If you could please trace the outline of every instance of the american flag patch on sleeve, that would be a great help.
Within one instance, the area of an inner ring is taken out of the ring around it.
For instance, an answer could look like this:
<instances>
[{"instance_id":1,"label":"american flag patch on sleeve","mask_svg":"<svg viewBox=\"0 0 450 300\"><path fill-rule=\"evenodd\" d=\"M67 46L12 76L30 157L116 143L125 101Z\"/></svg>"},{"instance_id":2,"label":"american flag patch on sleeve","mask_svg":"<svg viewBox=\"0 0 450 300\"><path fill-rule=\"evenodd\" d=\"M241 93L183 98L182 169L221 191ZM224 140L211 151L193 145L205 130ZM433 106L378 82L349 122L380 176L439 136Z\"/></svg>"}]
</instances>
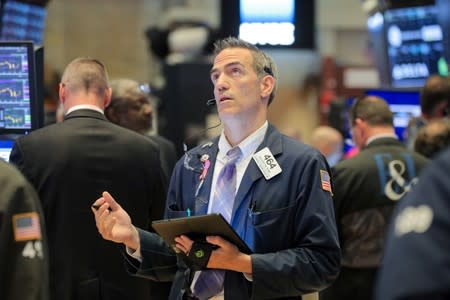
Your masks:
<instances>
[{"instance_id":1,"label":"american flag patch on sleeve","mask_svg":"<svg viewBox=\"0 0 450 300\"><path fill-rule=\"evenodd\" d=\"M328 172L324 170L320 170L321 182L322 189L331 193L332 193L331 183L330 181L330 177Z\"/></svg>"},{"instance_id":2,"label":"american flag patch on sleeve","mask_svg":"<svg viewBox=\"0 0 450 300\"><path fill-rule=\"evenodd\" d=\"M41 240L41 229L40 224L39 217L38 213L34 212L29 212L31 213L27 213L17 214L13 215L13 226L15 241Z\"/></svg>"}]
</instances>

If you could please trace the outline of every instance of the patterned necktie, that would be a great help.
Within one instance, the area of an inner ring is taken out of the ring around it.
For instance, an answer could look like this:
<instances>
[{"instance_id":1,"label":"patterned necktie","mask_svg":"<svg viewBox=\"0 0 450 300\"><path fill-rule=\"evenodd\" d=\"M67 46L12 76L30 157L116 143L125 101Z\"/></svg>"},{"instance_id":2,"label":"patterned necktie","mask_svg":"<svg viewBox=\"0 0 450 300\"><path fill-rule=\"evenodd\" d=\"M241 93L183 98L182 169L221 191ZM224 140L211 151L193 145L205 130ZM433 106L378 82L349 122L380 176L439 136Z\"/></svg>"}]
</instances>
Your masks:
<instances>
[{"instance_id":1,"label":"patterned necktie","mask_svg":"<svg viewBox=\"0 0 450 300\"><path fill-rule=\"evenodd\" d=\"M211 204L211 213L221 213L228 222L230 222L236 190L236 164L243 154L238 146L229 150L226 155L226 162L219 174L213 194L213 200ZM194 285L193 294L200 300L208 299L218 294L223 288L225 270L213 270L206 270L201 272Z\"/></svg>"}]
</instances>

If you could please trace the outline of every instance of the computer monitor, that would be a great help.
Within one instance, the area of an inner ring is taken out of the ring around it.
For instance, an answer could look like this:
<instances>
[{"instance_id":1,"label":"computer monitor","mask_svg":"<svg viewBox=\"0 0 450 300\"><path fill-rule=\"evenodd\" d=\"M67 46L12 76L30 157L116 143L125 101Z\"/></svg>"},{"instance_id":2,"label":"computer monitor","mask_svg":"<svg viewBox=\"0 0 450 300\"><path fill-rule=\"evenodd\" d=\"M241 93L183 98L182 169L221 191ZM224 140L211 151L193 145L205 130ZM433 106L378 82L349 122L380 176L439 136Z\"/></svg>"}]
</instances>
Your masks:
<instances>
[{"instance_id":1,"label":"computer monitor","mask_svg":"<svg viewBox=\"0 0 450 300\"><path fill-rule=\"evenodd\" d=\"M290 48L315 49L315 6L314 1L280 0L221 0L221 36L225 37L232 36L236 36L260 47L269 48Z\"/></svg>"},{"instance_id":2,"label":"computer monitor","mask_svg":"<svg viewBox=\"0 0 450 300\"><path fill-rule=\"evenodd\" d=\"M398 88L421 88L428 77L433 74L439 74L447 77L450 58L450 9L449 11L450 0L413 0L391 1L386 0L377 9L369 14L367 21L368 33L373 56L379 75L381 87Z\"/></svg>"},{"instance_id":3,"label":"computer monitor","mask_svg":"<svg viewBox=\"0 0 450 300\"><path fill-rule=\"evenodd\" d=\"M2 160L9 161L9 157L12 150L14 144L14 140L12 139L0 139L0 159Z\"/></svg>"},{"instance_id":4,"label":"computer monitor","mask_svg":"<svg viewBox=\"0 0 450 300\"><path fill-rule=\"evenodd\" d=\"M25 134L41 126L40 121L42 119L39 114L42 113L38 105L42 105L37 97L36 76L34 53L33 43L29 41L0 41L0 135L9 134Z\"/></svg>"},{"instance_id":5,"label":"computer monitor","mask_svg":"<svg viewBox=\"0 0 450 300\"><path fill-rule=\"evenodd\" d=\"M442 28L438 21L438 8L434 5L422 5L418 6L404 7L387 9L384 13L384 22L386 30L387 55L392 87L421 87L429 76L433 74L437 74L446 75L448 67L444 55L444 46L445 42Z\"/></svg>"},{"instance_id":6,"label":"computer monitor","mask_svg":"<svg viewBox=\"0 0 450 300\"><path fill-rule=\"evenodd\" d=\"M1 21L0 26L0 40L30 40L37 44L43 44L43 37L47 12L45 6L47 1L40 1L36 0L32 1L25 1L7 0L2 4L0 17Z\"/></svg>"}]
</instances>

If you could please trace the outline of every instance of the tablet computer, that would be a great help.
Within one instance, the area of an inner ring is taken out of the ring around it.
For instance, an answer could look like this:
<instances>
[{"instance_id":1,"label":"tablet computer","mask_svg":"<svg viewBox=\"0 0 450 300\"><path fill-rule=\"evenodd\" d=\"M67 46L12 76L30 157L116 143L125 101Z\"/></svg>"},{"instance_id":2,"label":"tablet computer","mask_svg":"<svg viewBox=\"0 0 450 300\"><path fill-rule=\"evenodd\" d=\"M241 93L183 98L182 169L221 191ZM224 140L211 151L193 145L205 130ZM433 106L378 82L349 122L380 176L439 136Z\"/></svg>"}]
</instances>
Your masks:
<instances>
[{"instance_id":1,"label":"tablet computer","mask_svg":"<svg viewBox=\"0 0 450 300\"><path fill-rule=\"evenodd\" d=\"M238 247L241 252L248 254L253 253L250 249L221 214L208 214L206 215L185 217L153 221L152 226L157 233L163 238L167 245L172 247L174 243L174 238L181 235L185 235L193 239L204 239L206 236L215 235L221 236Z\"/></svg>"}]
</instances>

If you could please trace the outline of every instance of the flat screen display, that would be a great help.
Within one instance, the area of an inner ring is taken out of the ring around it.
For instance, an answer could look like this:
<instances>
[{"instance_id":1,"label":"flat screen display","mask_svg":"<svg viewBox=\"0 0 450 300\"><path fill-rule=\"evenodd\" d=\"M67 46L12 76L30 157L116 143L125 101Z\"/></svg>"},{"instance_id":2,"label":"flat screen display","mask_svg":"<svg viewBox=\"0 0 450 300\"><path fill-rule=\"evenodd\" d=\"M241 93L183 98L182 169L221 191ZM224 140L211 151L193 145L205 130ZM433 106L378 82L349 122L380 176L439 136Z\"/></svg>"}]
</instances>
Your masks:
<instances>
[{"instance_id":1,"label":"flat screen display","mask_svg":"<svg viewBox=\"0 0 450 300\"><path fill-rule=\"evenodd\" d=\"M30 42L0 42L0 133L26 133L35 128L36 116L36 102L35 77L33 44Z\"/></svg>"},{"instance_id":2,"label":"flat screen display","mask_svg":"<svg viewBox=\"0 0 450 300\"><path fill-rule=\"evenodd\" d=\"M315 8L314 1L291 0L221 0L221 37L235 36L247 41L259 47L274 48L290 48L315 49Z\"/></svg>"},{"instance_id":3,"label":"flat screen display","mask_svg":"<svg viewBox=\"0 0 450 300\"><path fill-rule=\"evenodd\" d=\"M442 29L438 22L436 6L431 5L427 6L420 6L389 9L384 12L384 21L386 33L387 49L387 53L392 87L419 87L423 85L427 77L433 74L442 74L447 68L446 62L444 56L444 41Z\"/></svg>"},{"instance_id":4,"label":"flat screen display","mask_svg":"<svg viewBox=\"0 0 450 300\"><path fill-rule=\"evenodd\" d=\"M264 44L275 45L292 45L295 41L295 0L279 0L275 1L269 0L240 0L240 15L239 38L255 44L266 45Z\"/></svg>"},{"instance_id":5,"label":"flat screen display","mask_svg":"<svg viewBox=\"0 0 450 300\"><path fill-rule=\"evenodd\" d=\"M3 12L1 18L1 34L0 36L2 40L30 40L37 44L43 44L43 36L45 25L45 20L47 12L45 7L28 3L17 1L9 0L4 3L2 8Z\"/></svg>"}]
</instances>

